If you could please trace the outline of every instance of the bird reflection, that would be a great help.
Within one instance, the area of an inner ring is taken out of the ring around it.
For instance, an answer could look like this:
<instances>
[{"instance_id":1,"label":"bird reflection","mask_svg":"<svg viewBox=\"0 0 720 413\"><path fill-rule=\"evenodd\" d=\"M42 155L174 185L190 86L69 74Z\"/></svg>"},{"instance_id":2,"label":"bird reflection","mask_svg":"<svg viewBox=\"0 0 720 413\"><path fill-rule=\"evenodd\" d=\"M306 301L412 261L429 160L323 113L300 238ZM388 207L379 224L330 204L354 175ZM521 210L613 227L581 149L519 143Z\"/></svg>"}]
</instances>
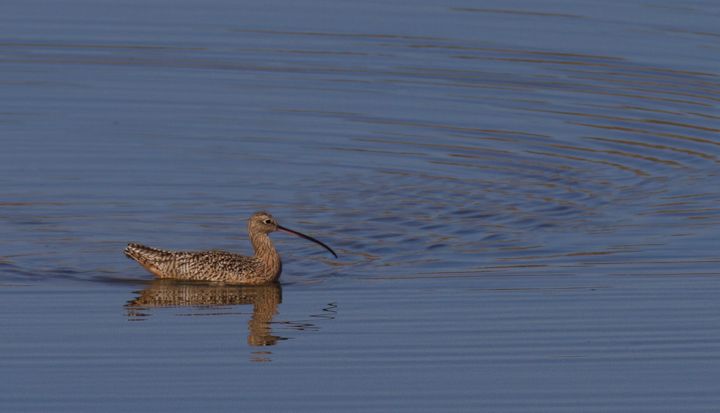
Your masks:
<instances>
[{"instance_id":1,"label":"bird reflection","mask_svg":"<svg viewBox=\"0 0 720 413\"><path fill-rule=\"evenodd\" d=\"M178 306L200 306L204 309L233 305L253 304L253 314L248 323L250 332L247 343L251 346L271 346L276 344L278 340L287 340L274 334L270 326L274 321L273 316L278 314L277 308L282 300L282 291L279 283L273 283L261 285L233 285L181 282L167 279L159 279L152 282L150 287L138 292L140 296L126 304L129 317L144 317L142 310L155 307Z\"/></svg>"}]
</instances>

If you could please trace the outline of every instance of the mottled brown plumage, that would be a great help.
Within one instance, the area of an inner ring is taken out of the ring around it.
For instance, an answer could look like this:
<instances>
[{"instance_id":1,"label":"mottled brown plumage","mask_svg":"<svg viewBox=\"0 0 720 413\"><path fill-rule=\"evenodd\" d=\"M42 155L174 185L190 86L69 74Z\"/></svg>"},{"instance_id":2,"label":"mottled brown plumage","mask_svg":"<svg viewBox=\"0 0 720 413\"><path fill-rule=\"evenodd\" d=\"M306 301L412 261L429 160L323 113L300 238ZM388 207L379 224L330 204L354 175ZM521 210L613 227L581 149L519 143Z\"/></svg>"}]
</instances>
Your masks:
<instances>
[{"instance_id":1,"label":"mottled brown plumage","mask_svg":"<svg viewBox=\"0 0 720 413\"><path fill-rule=\"evenodd\" d=\"M321 245L337 257L333 250L321 242L303 234L281 227L268 212L256 212L248 221L248 232L255 253L253 257L219 251L191 252L176 252L153 248L135 244L129 244L125 250L125 254L136 261L153 274L160 278L173 278L191 280L217 281L248 284L262 284L275 281L280 277L282 269L282 262L270 239L268 234L275 231L285 232L305 238Z\"/></svg>"}]
</instances>

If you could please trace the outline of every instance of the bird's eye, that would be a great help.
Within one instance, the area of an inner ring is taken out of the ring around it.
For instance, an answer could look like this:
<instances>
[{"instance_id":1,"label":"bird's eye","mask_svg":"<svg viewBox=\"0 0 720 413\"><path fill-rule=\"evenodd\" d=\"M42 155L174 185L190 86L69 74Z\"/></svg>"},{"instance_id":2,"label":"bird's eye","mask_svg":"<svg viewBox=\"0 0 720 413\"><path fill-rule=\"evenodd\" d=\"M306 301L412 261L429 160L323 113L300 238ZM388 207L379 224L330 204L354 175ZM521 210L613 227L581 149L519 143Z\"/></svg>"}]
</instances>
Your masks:
<instances>
[{"instance_id":1,"label":"bird's eye","mask_svg":"<svg viewBox=\"0 0 720 413\"><path fill-rule=\"evenodd\" d=\"M271 220L269 219L267 219L263 222L266 224L271 224Z\"/></svg>"}]
</instances>

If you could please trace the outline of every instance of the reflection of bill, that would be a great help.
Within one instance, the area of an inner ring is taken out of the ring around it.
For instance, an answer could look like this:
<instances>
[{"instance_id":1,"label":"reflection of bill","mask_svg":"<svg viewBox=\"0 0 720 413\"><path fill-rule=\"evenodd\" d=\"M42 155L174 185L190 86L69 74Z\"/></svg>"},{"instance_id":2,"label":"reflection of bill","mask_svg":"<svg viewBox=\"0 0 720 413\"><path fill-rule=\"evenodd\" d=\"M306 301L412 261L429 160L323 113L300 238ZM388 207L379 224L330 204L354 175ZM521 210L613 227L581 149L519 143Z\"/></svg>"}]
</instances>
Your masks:
<instances>
[{"instance_id":1,"label":"reflection of bill","mask_svg":"<svg viewBox=\"0 0 720 413\"><path fill-rule=\"evenodd\" d=\"M199 306L212 308L217 306L240 305L253 304L253 314L248 323L250 332L248 336L248 345L253 346L271 346L276 344L278 340L286 340L287 338L272 335L271 325L274 321L273 316L278 314L277 308L282 300L282 289L278 283L273 283L261 285L230 285L182 282L165 279L158 279L153 282L150 287L138 292L140 296L126 304L129 317L142 317L141 310L155 307L178 306Z\"/></svg>"}]
</instances>

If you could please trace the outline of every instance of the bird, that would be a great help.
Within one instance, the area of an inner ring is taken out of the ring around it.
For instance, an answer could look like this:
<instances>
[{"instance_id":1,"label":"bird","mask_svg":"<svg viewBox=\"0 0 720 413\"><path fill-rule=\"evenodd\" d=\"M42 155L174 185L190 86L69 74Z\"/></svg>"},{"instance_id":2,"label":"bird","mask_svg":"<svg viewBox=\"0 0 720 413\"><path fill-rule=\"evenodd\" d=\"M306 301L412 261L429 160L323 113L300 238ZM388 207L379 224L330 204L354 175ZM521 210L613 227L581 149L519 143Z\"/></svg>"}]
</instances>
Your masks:
<instances>
[{"instance_id":1,"label":"bird","mask_svg":"<svg viewBox=\"0 0 720 413\"><path fill-rule=\"evenodd\" d=\"M253 214L248 221L248 234L254 250L254 256L247 256L221 251L185 252L171 251L130 243L124 251L126 256L136 261L156 277L244 284L264 284L277 281L282 271L282 260L272 243L268 235L276 231L296 235L321 245L337 258L337 254L325 244L307 235L280 226L269 212L262 211Z\"/></svg>"}]
</instances>

